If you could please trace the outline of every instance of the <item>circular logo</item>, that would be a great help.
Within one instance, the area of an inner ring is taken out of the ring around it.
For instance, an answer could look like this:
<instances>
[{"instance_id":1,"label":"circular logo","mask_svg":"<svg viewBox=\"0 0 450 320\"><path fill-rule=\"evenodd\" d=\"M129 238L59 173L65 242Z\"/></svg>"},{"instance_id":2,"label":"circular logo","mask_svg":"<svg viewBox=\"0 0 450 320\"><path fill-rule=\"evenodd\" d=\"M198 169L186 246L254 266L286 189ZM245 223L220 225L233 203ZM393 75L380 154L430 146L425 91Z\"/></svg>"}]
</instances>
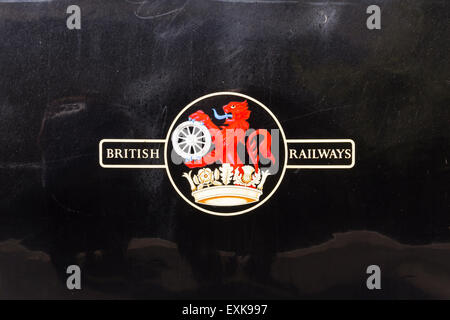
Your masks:
<instances>
[{"instance_id":1,"label":"circular logo","mask_svg":"<svg viewBox=\"0 0 450 320\"><path fill-rule=\"evenodd\" d=\"M287 161L287 145L285 135L279 122L269 108L252 97L243 94L231 92L217 92L200 97L186 106L175 118L169 129L165 146L165 161L167 173L172 184L179 195L192 206L206 213L224 216L231 216L246 213L262 205L273 195L280 184L285 173Z\"/></svg>"}]
</instances>

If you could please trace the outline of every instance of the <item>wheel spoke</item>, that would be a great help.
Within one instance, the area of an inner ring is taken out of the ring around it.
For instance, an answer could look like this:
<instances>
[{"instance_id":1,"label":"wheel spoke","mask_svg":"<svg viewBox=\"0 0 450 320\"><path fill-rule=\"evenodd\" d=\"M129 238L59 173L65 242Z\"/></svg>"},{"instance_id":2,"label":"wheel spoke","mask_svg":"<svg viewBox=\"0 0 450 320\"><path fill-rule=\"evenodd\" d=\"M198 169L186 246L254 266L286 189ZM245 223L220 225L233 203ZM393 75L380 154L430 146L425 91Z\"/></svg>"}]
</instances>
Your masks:
<instances>
[{"instance_id":1,"label":"wheel spoke","mask_svg":"<svg viewBox=\"0 0 450 320\"><path fill-rule=\"evenodd\" d=\"M188 159L194 156L204 154L206 146L210 143L210 134L206 127L202 126L198 123L194 122L195 123L189 122L177 128L177 133L172 140L177 147L178 151L183 157Z\"/></svg>"}]
</instances>

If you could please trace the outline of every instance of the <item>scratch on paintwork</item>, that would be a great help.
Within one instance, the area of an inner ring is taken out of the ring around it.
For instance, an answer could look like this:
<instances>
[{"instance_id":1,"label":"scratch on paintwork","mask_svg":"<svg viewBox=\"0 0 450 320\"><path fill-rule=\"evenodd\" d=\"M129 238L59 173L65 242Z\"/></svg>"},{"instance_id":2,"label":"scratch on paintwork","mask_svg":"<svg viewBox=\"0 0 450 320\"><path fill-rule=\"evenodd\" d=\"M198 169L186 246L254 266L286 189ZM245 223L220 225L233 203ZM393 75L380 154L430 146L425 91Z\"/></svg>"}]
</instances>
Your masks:
<instances>
[{"instance_id":1,"label":"scratch on paintwork","mask_svg":"<svg viewBox=\"0 0 450 320\"><path fill-rule=\"evenodd\" d=\"M47 2L51 2L55 0L0 0L0 3L34 3Z\"/></svg>"},{"instance_id":2,"label":"scratch on paintwork","mask_svg":"<svg viewBox=\"0 0 450 320\"><path fill-rule=\"evenodd\" d=\"M40 169L43 167L42 162L3 162L5 163L0 163L0 169ZM62 158L53 160L44 160L44 165L53 164L81 158L86 157L91 157L97 155L94 153L84 153L86 154L81 154Z\"/></svg>"},{"instance_id":3,"label":"scratch on paintwork","mask_svg":"<svg viewBox=\"0 0 450 320\"><path fill-rule=\"evenodd\" d=\"M209 0L215 2L231 3L254 4L297 4L313 6L321 6L330 5L334 6L349 5L354 5L356 4L351 2L333 1L316 1L318 2L306 1L308 2L297 0Z\"/></svg>"},{"instance_id":4,"label":"scratch on paintwork","mask_svg":"<svg viewBox=\"0 0 450 320\"><path fill-rule=\"evenodd\" d=\"M62 117L74 114L84 110L86 110L86 105L87 104L78 102L76 103L68 103L59 105L54 108L50 109L46 112L46 117L45 115L46 120L55 118Z\"/></svg>"},{"instance_id":5,"label":"scratch on paintwork","mask_svg":"<svg viewBox=\"0 0 450 320\"><path fill-rule=\"evenodd\" d=\"M279 122L284 123L291 121L298 120L313 115L324 112L333 111L339 109L349 108L355 106L353 105L343 105L345 106L341 106L323 109L317 110L292 118L287 119Z\"/></svg>"},{"instance_id":6,"label":"scratch on paintwork","mask_svg":"<svg viewBox=\"0 0 450 320\"><path fill-rule=\"evenodd\" d=\"M226 56L222 58L223 63L224 62L228 62L230 61L239 54L244 51L244 47L241 47L237 49L230 53Z\"/></svg>"},{"instance_id":7,"label":"scratch on paintwork","mask_svg":"<svg viewBox=\"0 0 450 320\"><path fill-rule=\"evenodd\" d=\"M246 0L212 0L213 2L217 2L236 3L248 3L252 4L256 3L269 4L280 4L293 3L297 3L300 1L290 0Z\"/></svg>"},{"instance_id":8,"label":"scratch on paintwork","mask_svg":"<svg viewBox=\"0 0 450 320\"><path fill-rule=\"evenodd\" d=\"M55 202L57 204L62 208L67 211L73 213L81 213L81 211L71 208L67 206L66 206L59 201L53 193L52 192L51 197Z\"/></svg>"},{"instance_id":9,"label":"scratch on paintwork","mask_svg":"<svg viewBox=\"0 0 450 320\"><path fill-rule=\"evenodd\" d=\"M0 163L0 169L39 169L41 168L41 164L40 162L36 162L20 163L12 162L10 163Z\"/></svg>"},{"instance_id":10,"label":"scratch on paintwork","mask_svg":"<svg viewBox=\"0 0 450 320\"><path fill-rule=\"evenodd\" d=\"M134 1L130 0L126 0L126 2L133 4L138 5L138 7L135 11L134 13L137 18L147 20L155 19L179 13L180 12L184 9L189 2L191 0L185 0L182 6L176 8L168 11L156 14L146 16L141 14L144 7L152 1L148 0L140 0Z\"/></svg>"},{"instance_id":11,"label":"scratch on paintwork","mask_svg":"<svg viewBox=\"0 0 450 320\"><path fill-rule=\"evenodd\" d=\"M91 157L96 155L96 153L92 153L92 152L90 153L78 154L76 155L65 157L53 160L44 160L45 164L51 164L55 163L64 162L70 160L72 160L87 157Z\"/></svg>"},{"instance_id":12,"label":"scratch on paintwork","mask_svg":"<svg viewBox=\"0 0 450 320\"><path fill-rule=\"evenodd\" d=\"M305 5L318 6L330 5L335 6L356 5L357 5L356 3L352 2L328 1L322 1L314 2L308 1L310 2L304 2Z\"/></svg>"}]
</instances>

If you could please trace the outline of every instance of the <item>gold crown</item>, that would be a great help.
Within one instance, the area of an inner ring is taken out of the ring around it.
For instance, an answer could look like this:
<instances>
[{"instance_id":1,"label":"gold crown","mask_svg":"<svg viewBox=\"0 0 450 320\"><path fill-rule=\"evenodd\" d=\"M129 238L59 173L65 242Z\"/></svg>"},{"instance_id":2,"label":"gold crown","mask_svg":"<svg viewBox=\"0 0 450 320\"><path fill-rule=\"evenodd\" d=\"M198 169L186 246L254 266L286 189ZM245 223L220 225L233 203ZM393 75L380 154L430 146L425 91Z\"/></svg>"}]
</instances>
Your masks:
<instances>
[{"instance_id":1,"label":"gold crown","mask_svg":"<svg viewBox=\"0 0 450 320\"><path fill-rule=\"evenodd\" d=\"M259 201L259 198L262 194L263 186L269 173L269 170L264 171L260 170L256 173L255 168L249 164L242 167L243 173L239 172L238 168L234 169L229 163L224 163L220 167L213 170L209 168L203 168L198 170L196 175L192 175L192 170L187 173L185 172L182 176L188 179L195 202L208 205L221 206L237 206Z\"/></svg>"}]
</instances>

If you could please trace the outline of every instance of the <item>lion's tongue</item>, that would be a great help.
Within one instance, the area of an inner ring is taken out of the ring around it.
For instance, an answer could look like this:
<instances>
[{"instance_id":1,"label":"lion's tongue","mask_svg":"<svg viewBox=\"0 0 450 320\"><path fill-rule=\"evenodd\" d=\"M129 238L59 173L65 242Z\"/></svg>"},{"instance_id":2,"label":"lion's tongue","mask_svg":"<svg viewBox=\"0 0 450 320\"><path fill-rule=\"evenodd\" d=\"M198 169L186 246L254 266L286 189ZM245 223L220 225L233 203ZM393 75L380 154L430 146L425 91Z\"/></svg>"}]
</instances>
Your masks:
<instances>
[{"instance_id":1,"label":"lion's tongue","mask_svg":"<svg viewBox=\"0 0 450 320\"><path fill-rule=\"evenodd\" d=\"M225 119L232 118L232 114L228 113L226 113L223 115L219 115L215 109L213 108L212 108L214 115L214 116L217 120L221 120Z\"/></svg>"}]
</instances>

